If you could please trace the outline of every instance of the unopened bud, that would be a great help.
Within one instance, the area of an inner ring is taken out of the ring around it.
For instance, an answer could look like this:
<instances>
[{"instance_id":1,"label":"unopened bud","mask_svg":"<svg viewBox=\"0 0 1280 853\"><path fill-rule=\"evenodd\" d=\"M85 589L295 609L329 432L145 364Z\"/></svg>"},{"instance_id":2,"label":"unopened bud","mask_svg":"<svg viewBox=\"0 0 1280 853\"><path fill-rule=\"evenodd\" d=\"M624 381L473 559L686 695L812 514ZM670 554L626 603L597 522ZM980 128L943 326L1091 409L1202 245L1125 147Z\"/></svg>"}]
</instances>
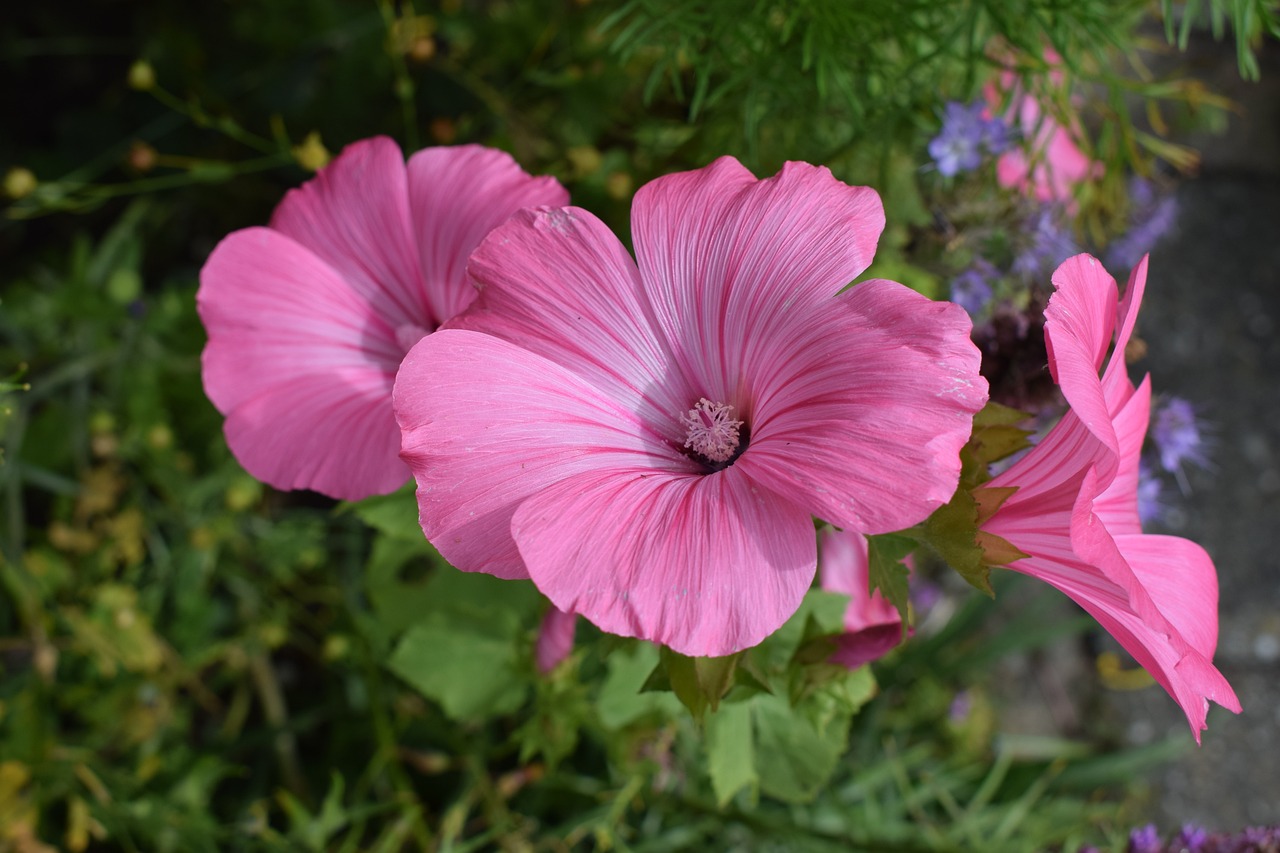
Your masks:
<instances>
[{"instance_id":1,"label":"unopened bud","mask_svg":"<svg viewBox=\"0 0 1280 853\"><path fill-rule=\"evenodd\" d=\"M5 194L15 200L25 197L34 191L38 185L37 177L28 169L21 167L14 167L9 170L5 177L3 186Z\"/></svg>"},{"instance_id":2,"label":"unopened bud","mask_svg":"<svg viewBox=\"0 0 1280 853\"><path fill-rule=\"evenodd\" d=\"M137 60L130 67L127 78L129 87L141 91L148 91L156 85L156 78L154 70L150 63L145 60Z\"/></svg>"},{"instance_id":3,"label":"unopened bud","mask_svg":"<svg viewBox=\"0 0 1280 853\"><path fill-rule=\"evenodd\" d=\"M148 172L155 167L158 156L156 149L147 143L140 140L135 140L131 144L127 157L127 161L130 167L137 172L142 173Z\"/></svg>"}]
</instances>

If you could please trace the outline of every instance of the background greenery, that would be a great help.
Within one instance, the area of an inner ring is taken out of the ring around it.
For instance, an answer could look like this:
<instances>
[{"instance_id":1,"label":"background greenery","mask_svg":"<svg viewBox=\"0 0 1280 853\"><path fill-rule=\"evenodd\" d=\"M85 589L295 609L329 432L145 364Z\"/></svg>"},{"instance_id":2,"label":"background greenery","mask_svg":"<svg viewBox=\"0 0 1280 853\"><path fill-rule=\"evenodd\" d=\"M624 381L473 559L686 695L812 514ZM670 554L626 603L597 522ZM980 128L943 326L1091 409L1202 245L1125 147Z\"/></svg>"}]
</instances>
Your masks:
<instances>
[{"instance_id":1,"label":"background greenery","mask_svg":"<svg viewBox=\"0 0 1280 853\"><path fill-rule=\"evenodd\" d=\"M1080 109L1108 177L1085 194L1079 233L1102 238L1125 211L1124 176L1193 160L1160 132L1179 123L1212 121L1218 101L1195 82L1150 75L1142 57L1166 44L1158 8L1131 0L715 2L447 2L437 5L347 0L234 0L222 3L85 1L15 6L0 26L0 161L9 202L0 225L0 400L0 850L725 849L1032 849L1125 837L1124 780L1174 747L1118 754L1104 729L1072 741L1003 737L985 684L996 662L1083 629L1030 590L1001 589L1001 603L952 595L953 612L872 671L845 673L806 653L808 641L839 626L840 600L818 594L745 664L717 673L580 627L577 651L549 677L537 674L531 651L544 604L532 586L450 571L421 538L406 494L353 507L261 487L231 459L198 375L203 336L193 301L199 267L216 241L234 229L264 222L281 195L347 142L385 132L406 147L476 141L509 149L532 173L552 173L623 236L631 192L650 177L732 153L762 175L789 158L826 163L843 179L877 186L890 209L880 268L932 293L959 264L945 220L1016 221L1018 206L982 182L949 182L930 169L924 149L946 100L970 101L1001 64L990 45L1006 44L1030 76L1048 81L1044 44L1063 56L1068 78L1046 90L1061 111ZM1200 12L1234 26L1248 73L1250 39L1277 30L1275 4L1243 0L1163 9L1173 39ZM696 707L714 679L718 709ZM958 715L952 701L963 690L971 708Z\"/></svg>"}]
</instances>

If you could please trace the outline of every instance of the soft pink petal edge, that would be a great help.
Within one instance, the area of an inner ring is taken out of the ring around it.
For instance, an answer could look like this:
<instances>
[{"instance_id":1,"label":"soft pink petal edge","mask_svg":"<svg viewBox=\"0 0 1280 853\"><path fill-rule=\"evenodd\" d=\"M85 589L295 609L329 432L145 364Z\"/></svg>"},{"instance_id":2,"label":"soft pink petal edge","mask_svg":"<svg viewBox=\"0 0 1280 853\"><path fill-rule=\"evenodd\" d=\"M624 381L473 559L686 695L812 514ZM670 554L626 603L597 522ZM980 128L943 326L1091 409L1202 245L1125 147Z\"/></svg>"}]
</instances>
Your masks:
<instances>
[{"instance_id":1,"label":"soft pink petal edge","mask_svg":"<svg viewBox=\"0 0 1280 853\"><path fill-rule=\"evenodd\" d=\"M529 497L514 514L512 530L535 584L559 609L576 611L605 631L655 641L690 656L723 656L759 643L795 612L812 581L816 564L816 542L809 514L755 484L734 467L706 476L620 468L587 472L562 480Z\"/></svg>"}]
</instances>

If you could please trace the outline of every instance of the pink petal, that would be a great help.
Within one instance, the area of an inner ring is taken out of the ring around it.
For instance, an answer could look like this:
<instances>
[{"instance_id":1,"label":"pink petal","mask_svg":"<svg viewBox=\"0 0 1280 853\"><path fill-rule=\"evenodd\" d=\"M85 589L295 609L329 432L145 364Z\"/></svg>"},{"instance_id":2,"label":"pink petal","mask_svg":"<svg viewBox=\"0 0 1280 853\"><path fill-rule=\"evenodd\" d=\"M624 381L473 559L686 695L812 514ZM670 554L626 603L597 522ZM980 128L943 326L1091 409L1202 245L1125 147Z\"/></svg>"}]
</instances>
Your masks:
<instances>
[{"instance_id":1,"label":"pink petal","mask_svg":"<svg viewBox=\"0 0 1280 853\"><path fill-rule=\"evenodd\" d=\"M444 321L459 313L475 299L476 291L466 278L466 260L487 234L521 208L541 205L560 206L568 203L568 193L553 177L530 177L507 152L477 145L426 148L412 155L408 162L408 192L421 268L425 282L431 317Z\"/></svg>"},{"instance_id":2,"label":"pink petal","mask_svg":"<svg viewBox=\"0 0 1280 853\"><path fill-rule=\"evenodd\" d=\"M987 385L978 373L980 354L971 341L969 315L953 303L933 302L894 282L868 281L806 313L799 306L792 311L804 320L790 337L760 345L761 365L751 377L755 400L743 409L751 416L751 444L735 464L744 468L751 476L830 523L867 533L889 532L915 524L951 498L959 479L959 451L970 435L973 415L986 403Z\"/></svg>"},{"instance_id":3,"label":"pink petal","mask_svg":"<svg viewBox=\"0 0 1280 853\"><path fill-rule=\"evenodd\" d=\"M406 167L399 147L388 137L377 137L350 144L336 159L302 187L289 191L273 215L271 227L291 237L328 263L368 301L375 312L396 326L414 324L429 332L446 318L433 313L421 275L410 213Z\"/></svg>"},{"instance_id":4,"label":"pink petal","mask_svg":"<svg viewBox=\"0 0 1280 853\"><path fill-rule=\"evenodd\" d=\"M578 617L576 613L566 613L551 605L544 617L537 638L535 656L538 669L544 674L549 673L571 653L573 646Z\"/></svg>"},{"instance_id":5,"label":"pink petal","mask_svg":"<svg viewBox=\"0 0 1280 853\"><path fill-rule=\"evenodd\" d=\"M202 270L197 305L210 338L202 357L205 392L227 418L226 433L232 451L251 474L278 488L310 488L335 497L353 499L396 490L409 476L397 453L400 438L390 408L391 385L400 354L391 327L371 310L365 300L329 265L290 238L267 228L250 228L230 234L215 249Z\"/></svg>"},{"instance_id":6,"label":"pink petal","mask_svg":"<svg viewBox=\"0 0 1280 853\"><path fill-rule=\"evenodd\" d=\"M516 512L511 529L535 583L560 609L576 611L606 632L658 641L686 655L723 656L757 644L794 613L813 578L816 560L815 536L809 514L752 482L734 466L712 475L686 475L642 469L604 468L568 478L529 497Z\"/></svg>"},{"instance_id":7,"label":"pink petal","mask_svg":"<svg viewBox=\"0 0 1280 853\"><path fill-rule=\"evenodd\" d=\"M654 437L629 408L605 395L563 366L501 339L467 330L443 329L421 340L407 355L396 378L393 406L403 434L402 457L416 476L420 520L427 537L450 563L465 571L484 571L504 578L528 576L510 534L511 517L520 503L536 492L576 473L623 466L637 469L692 471L695 463ZM578 531L576 539L595 538L597 534Z\"/></svg>"},{"instance_id":8,"label":"pink petal","mask_svg":"<svg viewBox=\"0 0 1280 853\"><path fill-rule=\"evenodd\" d=\"M878 659L901 642L903 635L901 618L897 610L877 590L869 595L869 564L867 540L861 533L826 529L819 534L819 568L821 589L845 594L851 597L844 619L846 632L837 639L837 648L829 660L852 669Z\"/></svg>"},{"instance_id":9,"label":"pink petal","mask_svg":"<svg viewBox=\"0 0 1280 853\"><path fill-rule=\"evenodd\" d=\"M661 177L638 190L633 204L632 229L641 274L648 287L654 319L675 351L683 377L695 394L725 403L738 392L737 383L770 355L755 348L778 337L778 329L787 325L792 312L829 299L869 266L885 221L879 196L868 187L850 187L835 179L825 167L788 162L776 176L759 182L733 158L723 157L704 169Z\"/></svg>"},{"instance_id":10,"label":"pink petal","mask_svg":"<svg viewBox=\"0 0 1280 853\"><path fill-rule=\"evenodd\" d=\"M1095 502L1093 510L1112 535L1141 533L1137 495L1141 452L1149 421L1151 392L1149 376L1126 401L1113 419L1113 426L1118 442L1118 462L1113 479Z\"/></svg>"},{"instance_id":11,"label":"pink petal","mask_svg":"<svg viewBox=\"0 0 1280 853\"><path fill-rule=\"evenodd\" d=\"M602 222L585 210L569 207L520 211L488 237L471 257L469 271L482 290L477 305L451 323L451 327L471 329L502 337L562 365L640 415L652 430L679 446L686 437L678 418L699 398L674 378L671 351L654 333L643 285L635 266L622 244Z\"/></svg>"}]
</instances>

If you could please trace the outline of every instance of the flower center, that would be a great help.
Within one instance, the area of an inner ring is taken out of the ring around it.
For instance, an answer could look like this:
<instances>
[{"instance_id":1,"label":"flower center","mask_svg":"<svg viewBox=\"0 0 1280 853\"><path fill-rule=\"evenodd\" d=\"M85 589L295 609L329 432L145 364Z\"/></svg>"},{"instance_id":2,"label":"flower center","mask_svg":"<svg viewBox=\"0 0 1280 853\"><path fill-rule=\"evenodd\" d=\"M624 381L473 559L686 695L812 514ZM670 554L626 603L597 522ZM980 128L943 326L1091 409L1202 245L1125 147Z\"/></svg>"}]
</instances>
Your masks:
<instances>
[{"instance_id":1,"label":"flower center","mask_svg":"<svg viewBox=\"0 0 1280 853\"><path fill-rule=\"evenodd\" d=\"M713 464L730 462L738 454L741 445L740 432L744 422L733 417L735 407L703 398L680 419L688 430L684 446Z\"/></svg>"}]
</instances>

